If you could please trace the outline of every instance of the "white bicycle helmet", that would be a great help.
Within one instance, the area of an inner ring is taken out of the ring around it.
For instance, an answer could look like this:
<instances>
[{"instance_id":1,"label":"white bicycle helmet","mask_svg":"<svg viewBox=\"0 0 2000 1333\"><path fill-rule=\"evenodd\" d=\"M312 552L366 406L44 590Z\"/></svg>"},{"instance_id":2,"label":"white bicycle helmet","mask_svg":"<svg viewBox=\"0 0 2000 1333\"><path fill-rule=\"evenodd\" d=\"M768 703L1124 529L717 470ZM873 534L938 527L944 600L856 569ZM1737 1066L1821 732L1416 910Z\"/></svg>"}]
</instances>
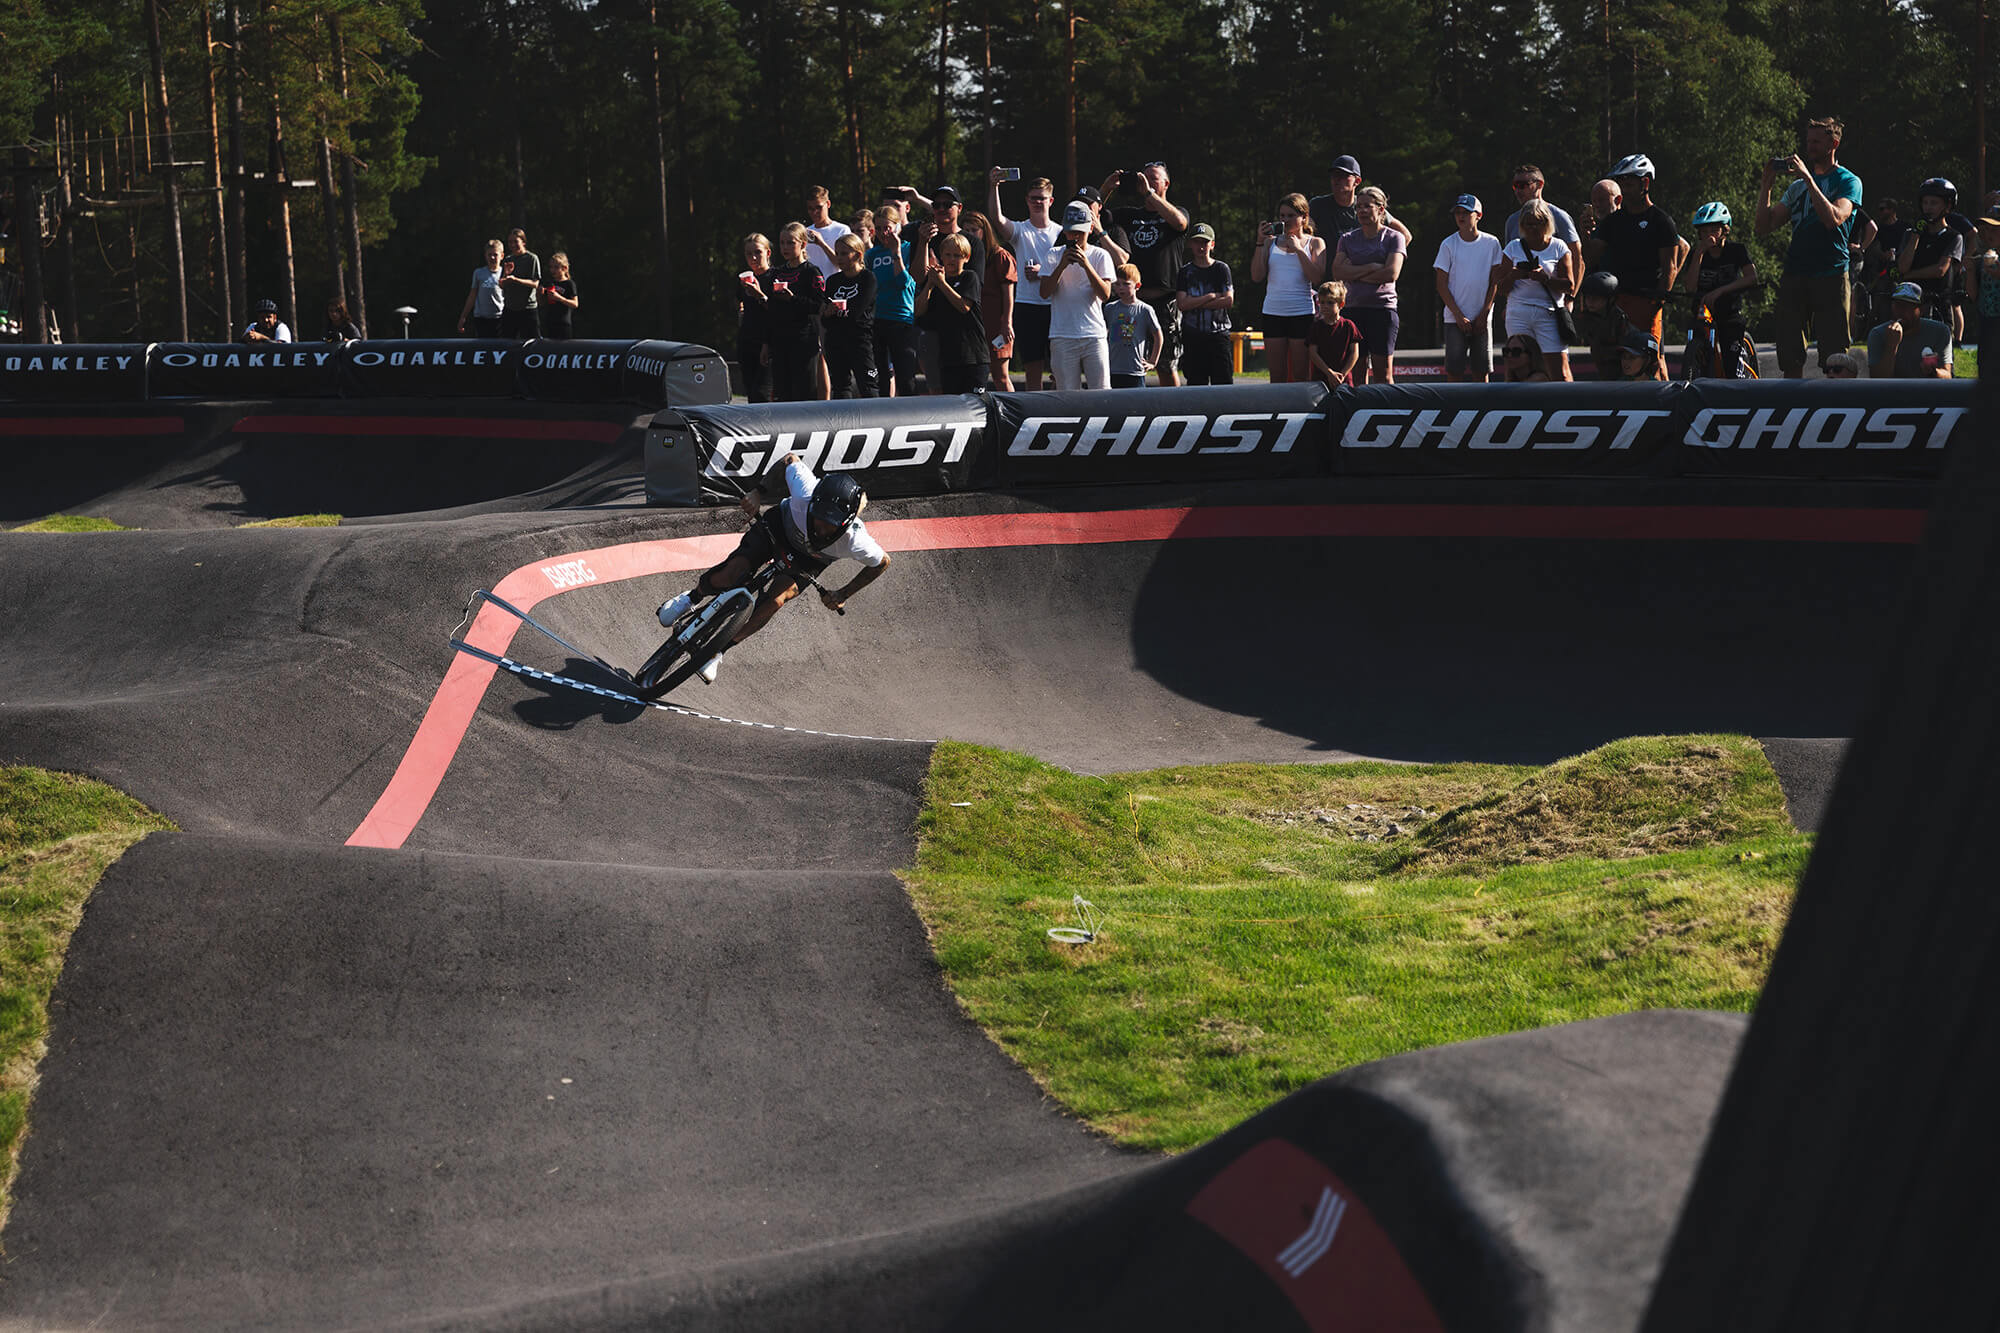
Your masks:
<instances>
[{"instance_id":1,"label":"white bicycle helmet","mask_svg":"<svg viewBox=\"0 0 2000 1333\"><path fill-rule=\"evenodd\" d=\"M1704 204L1696 210L1691 219L1691 225L1698 226L1713 224L1731 225L1733 220L1729 209L1723 202L1717 201Z\"/></svg>"},{"instance_id":2,"label":"white bicycle helmet","mask_svg":"<svg viewBox=\"0 0 2000 1333\"><path fill-rule=\"evenodd\" d=\"M1637 177L1656 178L1655 168L1649 157L1643 154L1633 154L1620 159L1612 168L1609 174L1612 178L1629 177Z\"/></svg>"}]
</instances>

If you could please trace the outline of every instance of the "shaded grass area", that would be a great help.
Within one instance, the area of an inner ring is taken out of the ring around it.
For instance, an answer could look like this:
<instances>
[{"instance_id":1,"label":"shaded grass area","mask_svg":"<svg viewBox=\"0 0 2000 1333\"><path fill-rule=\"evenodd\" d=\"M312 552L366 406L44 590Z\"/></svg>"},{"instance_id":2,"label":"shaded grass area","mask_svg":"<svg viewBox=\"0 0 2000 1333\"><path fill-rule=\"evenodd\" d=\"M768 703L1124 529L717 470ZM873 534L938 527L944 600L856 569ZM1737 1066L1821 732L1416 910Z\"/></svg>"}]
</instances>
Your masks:
<instances>
[{"instance_id":1,"label":"shaded grass area","mask_svg":"<svg viewBox=\"0 0 2000 1333\"><path fill-rule=\"evenodd\" d=\"M107 785L74 775L21 767L0 768L0 1226L4 1226L11 1200L9 1192L27 1125L27 1112L47 1031L47 1008L69 939L81 918L84 902L108 866L148 832L173 828L167 820Z\"/></svg>"},{"instance_id":2,"label":"shaded grass area","mask_svg":"<svg viewBox=\"0 0 2000 1333\"><path fill-rule=\"evenodd\" d=\"M1790 828L1777 779L1756 743L1744 737L1698 736L1626 740L1543 769L1474 765L1212 766L1090 778L981 746L939 745L928 782L917 864L906 878L946 975L968 1012L1056 1098L1122 1143L1172 1151L1202 1142L1290 1092L1343 1067L1431 1045L1658 1006L1748 1011L1764 979L1812 840ZM1094 942L1072 947L1048 939L1047 928L1079 924L1073 894L1092 902L1104 921Z\"/></svg>"},{"instance_id":3,"label":"shaded grass area","mask_svg":"<svg viewBox=\"0 0 2000 1333\"><path fill-rule=\"evenodd\" d=\"M14 527L9 531L34 533L116 531L127 530L124 526L108 518L82 515L54 514L32 522Z\"/></svg>"},{"instance_id":4,"label":"shaded grass area","mask_svg":"<svg viewBox=\"0 0 2000 1333\"><path fill-rule=\"evenodd\" d=\"M342 520L342 514L317 513L250 521L237 526L244 528L293 528L338 526Z\"/></svg>"}]
</instances>

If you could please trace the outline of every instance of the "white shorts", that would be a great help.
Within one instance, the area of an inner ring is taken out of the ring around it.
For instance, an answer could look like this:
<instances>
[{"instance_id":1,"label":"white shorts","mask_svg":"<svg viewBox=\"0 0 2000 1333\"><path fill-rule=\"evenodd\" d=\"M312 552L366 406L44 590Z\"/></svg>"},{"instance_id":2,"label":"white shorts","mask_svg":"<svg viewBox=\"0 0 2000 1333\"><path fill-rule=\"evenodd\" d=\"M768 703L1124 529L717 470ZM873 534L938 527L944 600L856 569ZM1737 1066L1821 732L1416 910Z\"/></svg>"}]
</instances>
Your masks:
<instances>
[{"instance_id":1,"label":"white shorts","mask_svg":"<svg viewBox=\"0 0 2000 1333\"><path fill-rule=\"evenodd\" d=\"M1081 388L1110 389L1107 341L1102 338L1077 338L1053 337L1049 340L1050 348L1049 368L1058 390L1072 390Z\"/></svg>"},{"instance_id":2,"label":"white shorts","mask_svg":"<svg viewBox=\"0 0 2000 1333\"><path fill-rule=\"evenodd\" d=\"M1559 333L1555 313L1552 309L1537 307L1510 300L1506 310L1506 333L1510 336L1523 333L1532 335L1541 351L1545 353L1564 352L1565 344Z\"/></svg>"}]
</instances>

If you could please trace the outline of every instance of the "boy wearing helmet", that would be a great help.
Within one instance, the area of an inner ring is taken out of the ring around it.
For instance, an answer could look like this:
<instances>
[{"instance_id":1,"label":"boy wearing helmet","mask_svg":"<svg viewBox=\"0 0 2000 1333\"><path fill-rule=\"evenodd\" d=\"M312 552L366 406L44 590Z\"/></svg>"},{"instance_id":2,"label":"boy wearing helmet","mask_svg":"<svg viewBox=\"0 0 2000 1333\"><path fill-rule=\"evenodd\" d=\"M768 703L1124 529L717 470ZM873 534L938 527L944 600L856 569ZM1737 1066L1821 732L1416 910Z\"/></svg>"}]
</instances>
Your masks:
<instances>
[{"instance_id":1,"label":"boy wearing helmet","mask_svg":"<svg viewBox=\"0 0 2000 1333\"><path fill-rule=\"evenodd\" d=\"M1620 378L1619 348L1624 336L1633 326L1617 302L1618 280L1611 272L1601 269L1584 275L1578 294L1574 316L1579 336L1590 349L1595 377L1602 382Z\"/></svg>"},{"instance_id":2,"label":"boy wearing helmet","mask_svg":"<svg viewBox=\"0 0 2000 1333\"><path fill-rule=\"evenodd\" d=\"M880 577L892 561L859 518L868 498L851 474L838 471L821 480L795 453L787 453L772 466L758 486L746 492L740 504L754 522L730 557L701 576L693 589L663 603L657 614L661 624L670 627L696 602L743 583L781 548L789 551L794 564L809 575L817 575L839 559L854 559L863 567L843 589L821 588L821 601L830 609L840 611L848 599ZM775 581L730 646L758 632L804 586L798 578ZM721 657L718 652L698 673L708 683L715 681Z\"/></svg>"},{"instance_id":3,"label":"boy wearing helmet","mask_svg":"<svg viewBox=\"0 0 2000 1333\"><path fill-rule=\"evenodd\" d=\"M1758 285L1757 269L1745 245L1729 239L1732 221L1730 210L1722 202L1711 202L1695 210L1692 221L1696 235L1695 260L1685 267L1680 285L1696 299L1697 308L1706 306L1714 326L1718 358L1711 370L1717 378L1742 378L1742 340L1748 325L1742 311L1742 293Z\"/></svg>"},{"instance_id":4,"label":"boy wearing helmet","mask_svg":"<svg viewBox=\"0 0 2000 1333\"><path fill-rule=\"evenodd\" d=\"M1905 282L1917 282L1924 292L1926 317L1954 324L1954 335L1960 331L1952 319L1955 309L1950 294L1957 284L1954 280L1965 255L1964 232L1952 222L1957 196L1954 184L1943 177L1925 180L1919 190L1919 215L1903 242L1897 265Z\"/></svg>"},{"instance_id":5,"label":"boy wearing helmet","mask_svg":"<svg viewBox=\"0 0 2000 1333\"><path fill-rule=\"evenodd\" d=\"M1831 117L1808 122L1803 154L1771 159L1764 168L1755 225L1756 233L1764 236L1789 220L1794 226L1778 288L1775 309L1777 354L1782 373L1788 379L1803 378L1808 325L1818 347L1822 370L1828 355L1845 349L1849 341L1851 310L1849 239L1863 194L1861 179L1834 161L1844 128L1839 120ZM1779 170L1792 178L1778 202L1772 202L1772 186Z\"/></svg>"}]
</instances>

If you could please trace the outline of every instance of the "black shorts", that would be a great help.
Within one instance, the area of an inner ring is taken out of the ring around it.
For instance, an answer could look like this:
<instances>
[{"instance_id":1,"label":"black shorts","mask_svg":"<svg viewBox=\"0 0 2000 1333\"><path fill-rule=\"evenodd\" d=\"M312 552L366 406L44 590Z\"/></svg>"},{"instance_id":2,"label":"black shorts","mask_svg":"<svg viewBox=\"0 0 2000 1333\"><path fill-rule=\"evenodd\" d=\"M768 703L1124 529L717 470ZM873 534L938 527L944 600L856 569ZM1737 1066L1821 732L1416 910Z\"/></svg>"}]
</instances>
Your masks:
<instances>
[{"instance_id":1,"label":"black shorts","mask_svg":"<svg viewBox=\"0 0 2000 1333\"><path fill-rule=\"evenodd\" d=\"M1012 359L1017 363L1047 363L1050 354L1049 339L1051 323L1051 306L1044 304L1030 304L1017 301L1014 308L1015 341Z\"/></svg>"},{"instance_id":2,"label":"black shorts","mask_svg":"<svg viewBox=\"0 0 2000 1333\"><path fill-rule=\"evenodd\" d=\"M754 568L773 558L780 549L787 551L793 567L813 576L823 573L831 564L831 560L799 551L782 532L781 505L774 505L763 513L745 533L732 557L740 556L749 560ZM789 582L781 578L773 584L774 590L782 590Z\"/></svg>"},{"instance_id":3,"label":"black shorts","mask_svg":"<svg viewBox=\"0 0 2000 1333\"><path fill-rule=\"evenodd\" d=\"M1182 352L1183 345L1181 315L1177 302L1177 293L1170 291L1162 295L1142 298L1154 312L1162 332L1162 347L1157 366L1167 372L1176 369Z\"/></svg>"},{"instance_id":4,"label":"black shorts","mask_svg":"<svg viewBox=\"0 0 2000 1333\"><path fill-rule=\"evenodd\" d=\"M1314 316L1309 314L1292 316L1265 314L1263 318L1264 333L1267 338L1281 338L1303 340L1308 336Z\"/></svg>"}]
</instances>

